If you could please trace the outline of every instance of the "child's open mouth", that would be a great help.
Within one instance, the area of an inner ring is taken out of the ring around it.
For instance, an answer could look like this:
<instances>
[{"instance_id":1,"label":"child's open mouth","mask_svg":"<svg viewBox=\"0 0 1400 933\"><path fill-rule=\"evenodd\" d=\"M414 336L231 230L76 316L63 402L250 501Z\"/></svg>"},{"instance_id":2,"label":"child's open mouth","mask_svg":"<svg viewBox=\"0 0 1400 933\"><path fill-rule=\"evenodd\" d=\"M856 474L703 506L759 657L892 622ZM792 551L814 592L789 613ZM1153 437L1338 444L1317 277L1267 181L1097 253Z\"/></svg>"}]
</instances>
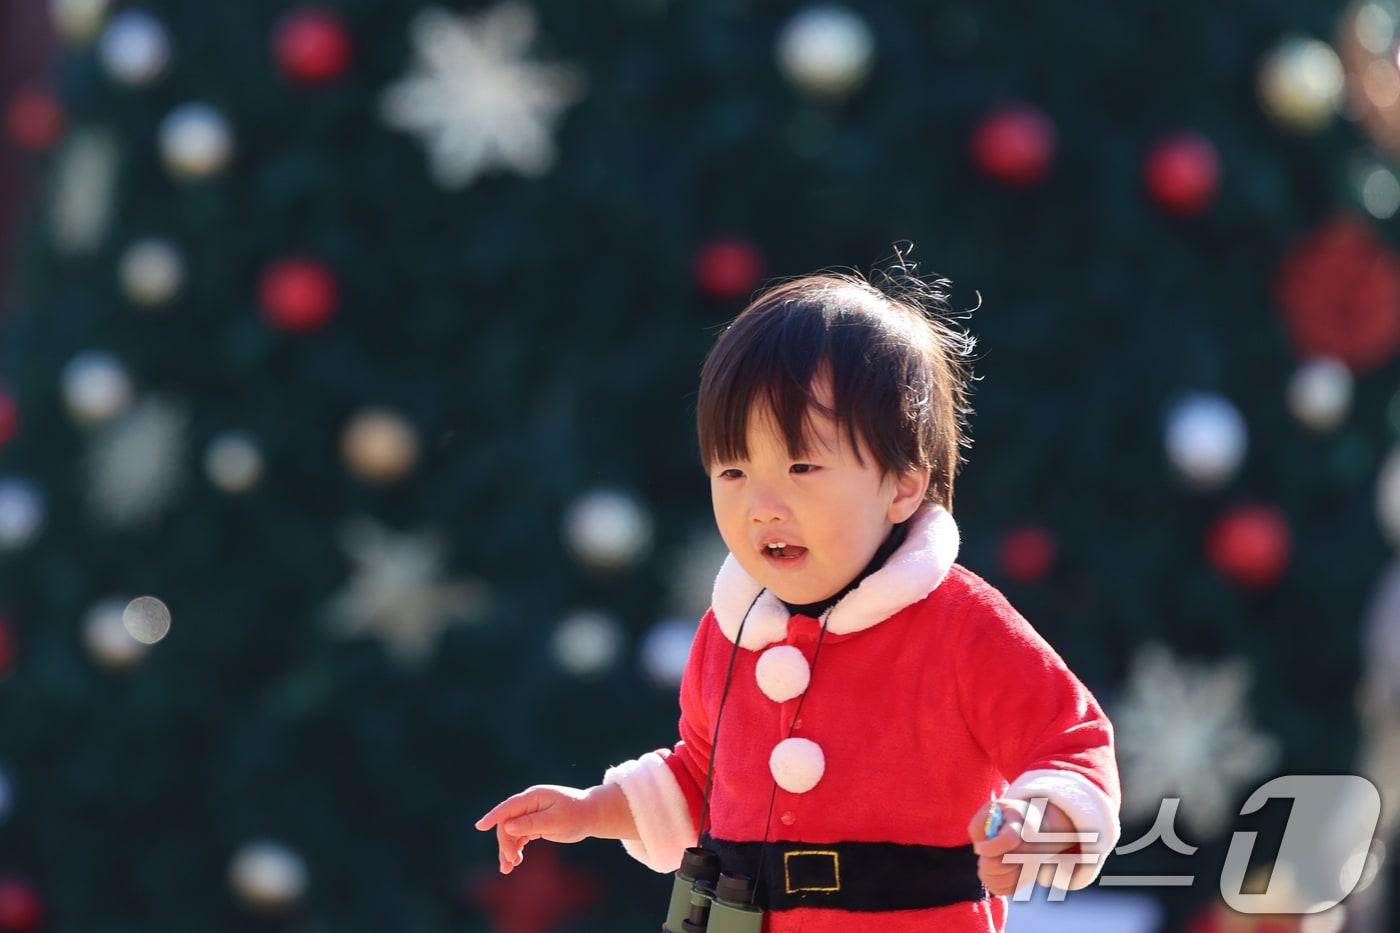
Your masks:
<instances>
[{"instance_id":1,"label":"child's open mouth","mask_svg":"<svg viewBox=\"0 0 1400 933\"><path fill-rule=\"evenodd\" d=\"M786 545L780 548L767 547L763 548L765 558L771 565L784 568L792 568L804 558L807 552L805 547L794 545Z\"/></svg>"}]
</instances>

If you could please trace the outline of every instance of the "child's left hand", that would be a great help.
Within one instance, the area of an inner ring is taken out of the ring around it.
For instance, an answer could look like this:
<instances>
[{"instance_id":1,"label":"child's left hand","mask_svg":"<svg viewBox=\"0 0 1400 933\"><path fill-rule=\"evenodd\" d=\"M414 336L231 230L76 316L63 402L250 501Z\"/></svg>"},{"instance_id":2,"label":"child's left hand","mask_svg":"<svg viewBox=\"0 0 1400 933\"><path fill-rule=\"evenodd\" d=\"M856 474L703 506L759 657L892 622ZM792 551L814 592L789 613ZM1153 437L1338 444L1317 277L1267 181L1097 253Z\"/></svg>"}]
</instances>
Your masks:
<instances>
[{"instance_id":1,"label":"child's left hand","mask_svg":"<svg viewBox=\"0 0 1400 933\"><path fill-rule=\"evenodd\" d=\"M1059 853L1075 847L1076 842L1027 842L1022 837L1030 805L1022 800L1003 798L988 803L974 816L967 830L978 855L978 876L992 895L1012 895L1017 889L1024 870L1034 872L1036 867L1033 863L1003 862L1003 856L1009 853ZM1074 833L1076 828L1064 812L1053 804L1047 802L1038 827L1038 833ZM1000 805L1005 822L992 840L985 837L985 830L991 807Z\"/></svg>"}]
</instances>

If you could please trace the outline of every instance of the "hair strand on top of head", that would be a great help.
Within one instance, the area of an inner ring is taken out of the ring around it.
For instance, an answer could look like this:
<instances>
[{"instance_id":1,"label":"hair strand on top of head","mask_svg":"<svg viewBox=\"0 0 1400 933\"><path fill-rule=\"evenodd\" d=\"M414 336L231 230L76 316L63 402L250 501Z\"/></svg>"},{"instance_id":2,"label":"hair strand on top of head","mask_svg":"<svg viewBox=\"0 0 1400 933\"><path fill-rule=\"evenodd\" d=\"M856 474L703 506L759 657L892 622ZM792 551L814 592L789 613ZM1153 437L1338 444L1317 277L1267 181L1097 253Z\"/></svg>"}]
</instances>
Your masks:
<instances>
[{"instance_id":1,"label":"hair strand on top of head","mask_svg":"<svg viewBox=\"0 0 1400 933\"><path fill-rule=\"evenodd\" d=\"M759 413L773 417L794 458L812 447L811 417L814 410L833 418L860 458L860 439L883 473L897 475L913 469L929 469L930 481L926 501L952 509L954 479L962 460L960 448L972 446L966 430L976 339L953 322L972 313L953 314L950 302L951 281L943 277L922 278L908 256L913 246L896 244L894 260L868 278L855 271L824 271L779 282L762 291L723 331L702 366L697 415L700 460L708 474L716 464L746 459L749 419ZM831 381L833 410L824 410L813 395L813 382L820 374Z\"/></svg>"}]
</instances>

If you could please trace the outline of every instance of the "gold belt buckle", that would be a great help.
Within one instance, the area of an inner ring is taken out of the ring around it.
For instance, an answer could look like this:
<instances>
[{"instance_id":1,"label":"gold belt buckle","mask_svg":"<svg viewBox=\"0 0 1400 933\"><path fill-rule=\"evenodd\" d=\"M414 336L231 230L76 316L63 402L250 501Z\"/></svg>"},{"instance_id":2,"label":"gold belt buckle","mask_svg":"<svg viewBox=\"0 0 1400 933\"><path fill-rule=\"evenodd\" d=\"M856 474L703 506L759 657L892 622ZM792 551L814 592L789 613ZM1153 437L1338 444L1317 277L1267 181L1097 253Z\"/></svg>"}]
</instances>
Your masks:
<instances>
[{"instance_id":1,"label":"gold belt buckle","mask_svg":"<svg viewBox=\"0 0 1400 933\"><path fill-rule=\"evenodd\" d=\"M841 888L839 860L839 852L831 850L800 850L784 852L784 866L785 890L788 895L803 892L839 892ZM798 856L826 856L830 858L832 869L831 873L834 886L802 886L794 887L791 878L790 859Z\"/></svg>"}]
</instances>

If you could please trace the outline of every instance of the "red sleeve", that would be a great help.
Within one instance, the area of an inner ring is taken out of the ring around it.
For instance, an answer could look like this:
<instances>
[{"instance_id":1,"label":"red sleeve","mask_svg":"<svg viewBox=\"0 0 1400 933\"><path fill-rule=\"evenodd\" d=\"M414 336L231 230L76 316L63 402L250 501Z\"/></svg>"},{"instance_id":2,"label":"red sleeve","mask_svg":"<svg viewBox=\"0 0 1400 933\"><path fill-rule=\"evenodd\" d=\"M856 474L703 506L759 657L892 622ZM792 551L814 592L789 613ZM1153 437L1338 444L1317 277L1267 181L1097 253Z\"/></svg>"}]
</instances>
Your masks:
<instances>
[{"instance_id":1,"label":"red sleeve","mask_svg":"<svg viewBox=\"0 0 1400 933\"><path fill-rule=\"evenodd\" d=\"M1121 799L1112 725L1097 700L1046 641L996 589L985 583L971 592L957 613L955 673L962 710L972 735L1009 784L1005 797L1027 800L1045 798L1066 812L1080 833L1097 833L1094 842L1084 841L1069 851L1095 854L1098 861L1075 868L1070 890L1091 884L1122 833L1118 815Z\"/></svg>"},{"instance_id":2,"label":"red sleeve","mask_svg":"<svg viewBox=\"0 0 1400 933\"><path fill-rule=\"evenodd\" d=\"M704 791L708 772L712 730L710 715L704 704L702 686L705 676L707 648L713 635L719 631L712 610L706 612L699 625L682 679L679 696L680 712L678 727L680 739L666 758L666 764L672 771L685 796L694 826L699 830Z\"/></svg>"},{"instance_id":3,"label":"red sleeve","mask_svg":"<svg viewBox=\"0 0 1400 933\"><path fill-rule=\"evenodd\" d=\"M620 785L636 827L638 839L622 839L623 849L655 871L672 872L680 865L685 848L696 843L710 745L705 681L707 648L717 628L711 611L706 613L697 630L683 676L680 694L680 741L671 749L662 748L607 769L603 783Z\"/></svg>"}]
</instances>

